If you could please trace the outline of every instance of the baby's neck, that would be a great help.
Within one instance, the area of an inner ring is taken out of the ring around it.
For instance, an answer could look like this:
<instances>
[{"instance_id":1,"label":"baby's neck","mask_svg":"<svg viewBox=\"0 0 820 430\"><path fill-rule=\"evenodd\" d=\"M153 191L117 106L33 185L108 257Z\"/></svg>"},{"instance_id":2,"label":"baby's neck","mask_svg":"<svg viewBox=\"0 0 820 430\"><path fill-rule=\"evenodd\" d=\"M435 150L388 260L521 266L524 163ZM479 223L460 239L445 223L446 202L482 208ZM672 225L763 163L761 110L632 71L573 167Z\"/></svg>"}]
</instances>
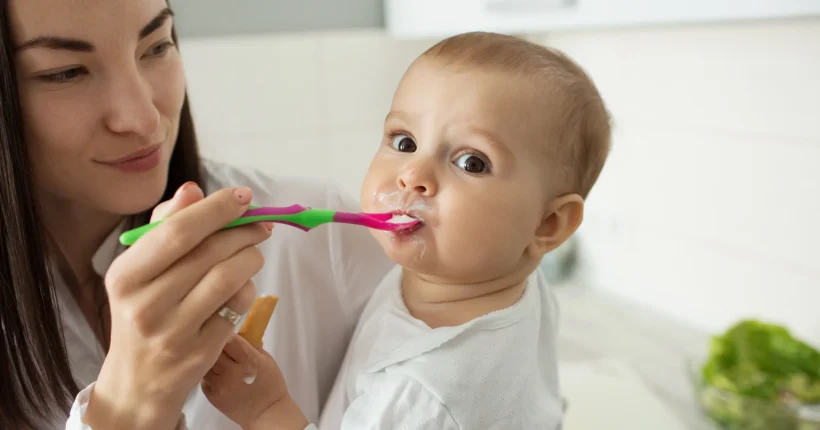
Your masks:
<instances>
[{"instance_id":1,"label":"baby's neck","mask_svg":"<svg viewBox=\"0 0 820 430\"><path fill-rule=\"evenodd\" d=\"M404 269L402 277L402 290L404 302L412 316L424 322L432 328L457 326L492 312L510 307L520 299L526 287L528 275L515 275L501 279L478 284L460 284L441 282Z\"/></svg>"}]
</instances>

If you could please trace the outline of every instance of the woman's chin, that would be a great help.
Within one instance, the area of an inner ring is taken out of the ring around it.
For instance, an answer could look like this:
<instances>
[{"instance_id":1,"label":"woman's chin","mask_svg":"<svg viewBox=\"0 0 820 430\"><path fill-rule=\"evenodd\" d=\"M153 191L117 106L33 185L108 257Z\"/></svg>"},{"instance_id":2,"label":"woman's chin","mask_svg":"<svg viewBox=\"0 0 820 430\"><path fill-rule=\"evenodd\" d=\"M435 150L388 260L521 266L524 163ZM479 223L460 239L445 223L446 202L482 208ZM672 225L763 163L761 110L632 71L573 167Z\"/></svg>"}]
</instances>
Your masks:
<instances>
[{"instance_id":1,"label":"woman's chin","mask_svg":"<svg viewBox=\"0 0 820 430\"><path fill-rule=\"evenodd\" d=\"M164 192L164 188L158 189L143 188L130 194L126 194L120 195L118 200L110 202L104 205L108 207L110 212L119 215L125 216L136 215L144 212L153 210L156 205L160 203ZM126 199L124 196L128 196Z\"/></svg>"}]
</instances>

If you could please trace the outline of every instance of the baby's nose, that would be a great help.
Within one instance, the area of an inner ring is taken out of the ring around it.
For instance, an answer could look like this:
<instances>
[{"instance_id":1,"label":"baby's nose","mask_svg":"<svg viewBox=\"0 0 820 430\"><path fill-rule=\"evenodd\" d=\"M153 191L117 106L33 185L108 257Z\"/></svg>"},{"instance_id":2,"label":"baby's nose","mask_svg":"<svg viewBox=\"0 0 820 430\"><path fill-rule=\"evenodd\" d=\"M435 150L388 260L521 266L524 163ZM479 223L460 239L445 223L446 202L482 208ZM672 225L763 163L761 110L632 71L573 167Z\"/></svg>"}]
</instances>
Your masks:
<instances>
[{"instance_id":1,"label":"baby's nose","mask_svg":"<svg viewBox=\"0 0 820 430\"><path fill-rule=\"evenodd\" d=\"M401 175L397 179L397 184L400 190L407 191L411 191L419 194L428 195L435 192L435 174L430 170L418 166L408 169Z\"/></svg>"}]
</instances>

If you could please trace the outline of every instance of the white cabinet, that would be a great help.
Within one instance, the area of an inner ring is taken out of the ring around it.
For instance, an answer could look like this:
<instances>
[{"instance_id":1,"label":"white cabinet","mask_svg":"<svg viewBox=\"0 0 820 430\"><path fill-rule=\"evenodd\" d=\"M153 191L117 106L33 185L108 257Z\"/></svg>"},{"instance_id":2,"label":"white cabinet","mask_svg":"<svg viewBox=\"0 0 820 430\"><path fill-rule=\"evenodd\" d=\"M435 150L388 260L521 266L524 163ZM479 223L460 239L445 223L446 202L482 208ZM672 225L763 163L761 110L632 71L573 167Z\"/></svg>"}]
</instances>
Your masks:
<instances>
[{"instance_id":1,"label":"white cabinet","mask_svg":"<svg viewBox=\"0 0 820 430\"><path fill-rule=\"evenodd\" d=\"M467 31L482 30L509 33L534 33L561 30L574 30L667 24L698 23L785 18L807 16L820 16L820 0L385 0L385 17L387 31L393 36L403 38L439 38Z\"/></svg>"}]
</instances>

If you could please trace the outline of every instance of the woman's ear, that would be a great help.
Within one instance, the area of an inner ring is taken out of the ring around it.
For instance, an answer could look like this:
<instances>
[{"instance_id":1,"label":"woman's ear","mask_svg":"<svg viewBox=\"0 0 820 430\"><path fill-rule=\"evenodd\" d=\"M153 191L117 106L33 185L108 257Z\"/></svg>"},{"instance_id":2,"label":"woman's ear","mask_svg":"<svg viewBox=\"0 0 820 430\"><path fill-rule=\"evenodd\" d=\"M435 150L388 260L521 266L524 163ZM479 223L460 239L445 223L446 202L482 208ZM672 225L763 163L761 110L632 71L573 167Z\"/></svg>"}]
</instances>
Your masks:
<instances>
[{"instance_id":1,"label":"woman's ear","mask_svg":"<svg viewBox=\"0 0 820 430\"><path fill-rule=\"evenodd\" d=\"M568 239L579 227L583 221L584 207L584 200L579 194L566 194L551 201L546 208L545 215L536 231L530 250L535 256L541 256L556 248Z\"/></svg>"}]
</instances>

